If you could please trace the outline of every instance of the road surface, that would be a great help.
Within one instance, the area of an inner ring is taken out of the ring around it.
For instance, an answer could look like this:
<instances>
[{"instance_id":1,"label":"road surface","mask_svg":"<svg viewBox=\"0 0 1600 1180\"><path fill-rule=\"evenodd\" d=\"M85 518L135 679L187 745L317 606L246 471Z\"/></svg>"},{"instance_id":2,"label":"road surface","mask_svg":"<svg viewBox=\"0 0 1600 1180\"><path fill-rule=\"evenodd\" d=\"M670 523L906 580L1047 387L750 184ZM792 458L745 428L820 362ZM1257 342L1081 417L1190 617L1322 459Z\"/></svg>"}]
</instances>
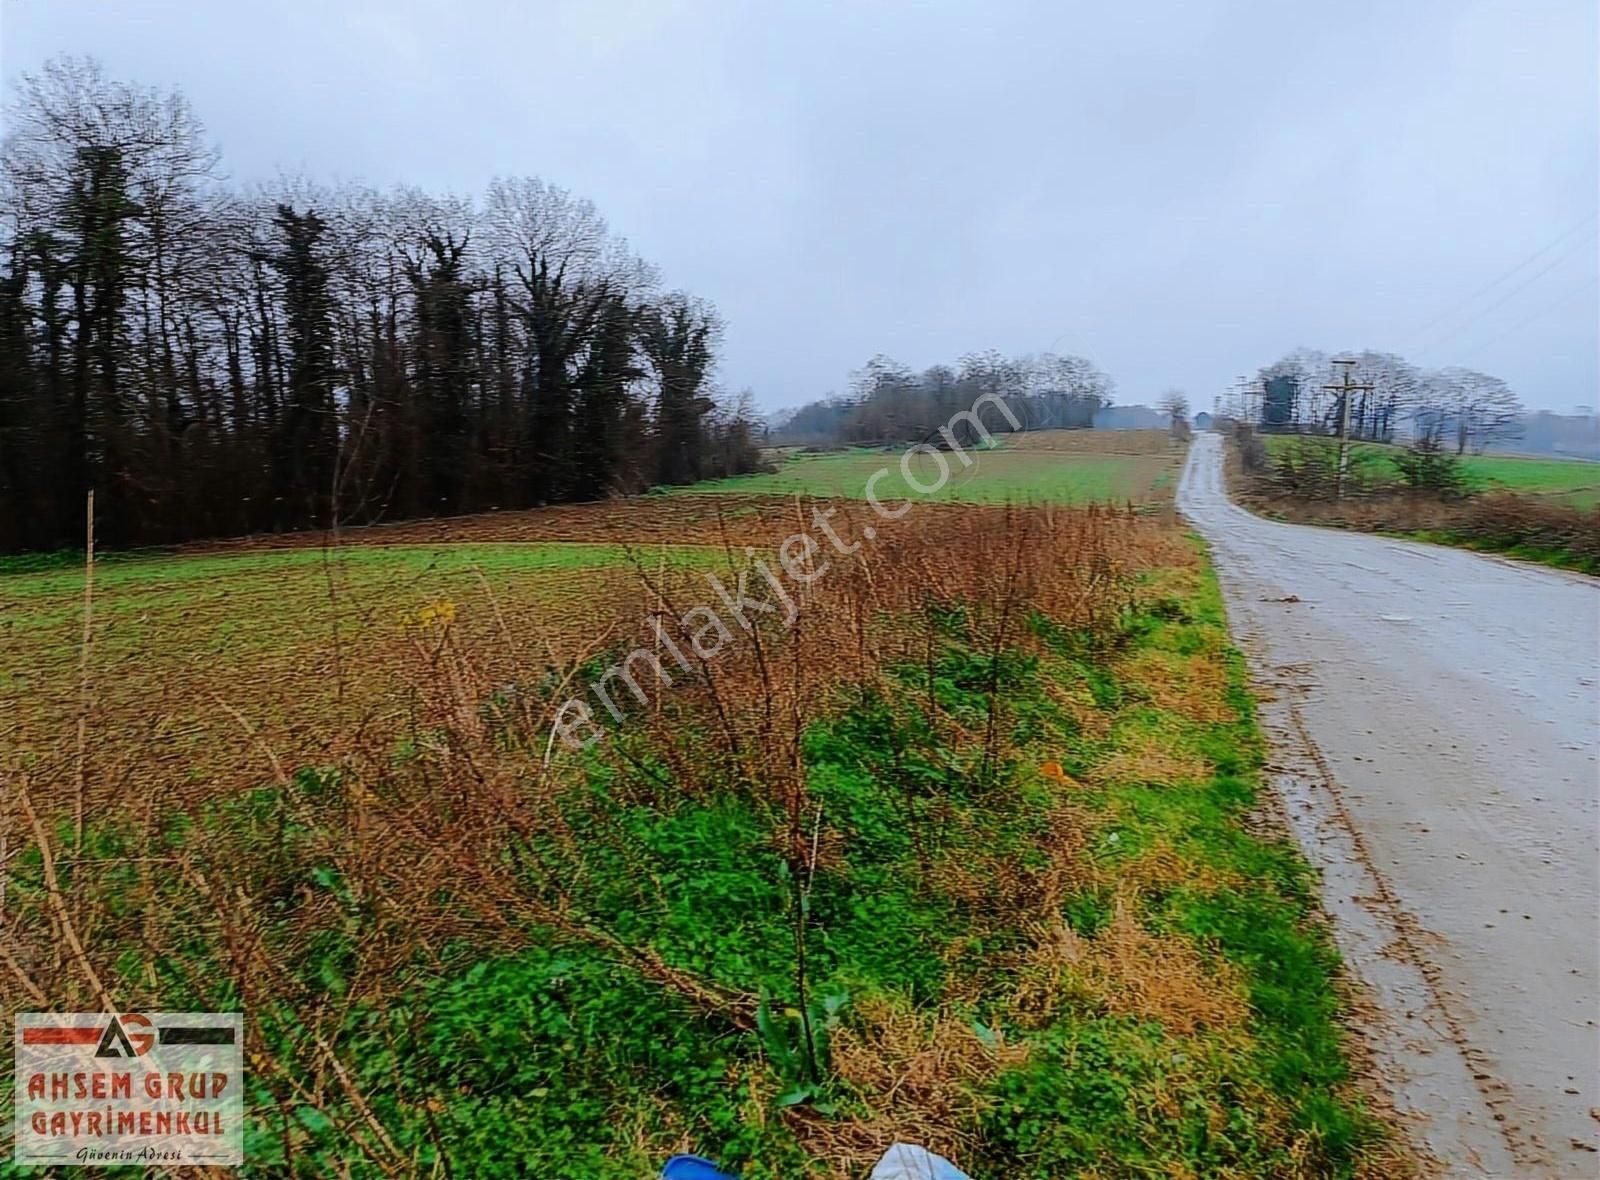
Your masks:
<instances>
[{"instance_id":1,"label":"road surface","mask_svg":"<svg viewBox=\"0 0 1600 1180\"><path fill-rule=\"evenodd\" d=\"M1211 544L1234 629L1263 693L1262 718L1273 746L1272 765L1291 825L1324 876L1324 898L1344 953L1366 996L1370 1048L1414 1137L1443 1163L1448 1176L1600 1176L1600 801L1600 581L1441 547L1263 520L1232 504L1224 493L1221 437L1202 432L1192 445L1179 490L1179 508Z\"/></svg>"}]
</instances>

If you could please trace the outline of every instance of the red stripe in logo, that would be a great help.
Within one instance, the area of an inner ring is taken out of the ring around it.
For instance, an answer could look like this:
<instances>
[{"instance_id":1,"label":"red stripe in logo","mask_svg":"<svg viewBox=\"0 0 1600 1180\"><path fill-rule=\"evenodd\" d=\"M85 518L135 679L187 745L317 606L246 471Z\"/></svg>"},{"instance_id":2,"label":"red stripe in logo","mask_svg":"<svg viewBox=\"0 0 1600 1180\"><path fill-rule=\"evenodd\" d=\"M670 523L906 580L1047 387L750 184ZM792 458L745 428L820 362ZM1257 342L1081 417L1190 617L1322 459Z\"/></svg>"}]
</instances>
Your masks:
<instances>
[{"instance_id":1,"label":"red stripe in logo","mask_svg":"<svg viewBox=\"0 0 1600 1180\"><path fill-rule=\"evenodd\" d=\"M82 1028L60 1027L33 1027L23 1029L23 1044L28 1045L98 1045L103 1029L96 1027Z\"/></svg>"}]
</instances>

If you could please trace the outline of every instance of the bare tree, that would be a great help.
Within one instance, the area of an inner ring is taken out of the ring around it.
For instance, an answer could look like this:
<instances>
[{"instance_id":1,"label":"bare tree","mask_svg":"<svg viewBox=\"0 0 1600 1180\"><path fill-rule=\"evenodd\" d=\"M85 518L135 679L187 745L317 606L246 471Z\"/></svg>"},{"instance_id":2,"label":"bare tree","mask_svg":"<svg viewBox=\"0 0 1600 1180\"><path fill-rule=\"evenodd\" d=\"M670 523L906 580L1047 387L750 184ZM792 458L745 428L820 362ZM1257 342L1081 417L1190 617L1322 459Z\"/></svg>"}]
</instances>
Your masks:
<instances>
[{"instance_id":1,"label":"bare tree","mask_svg":"<svg viewBox=\"0 0 1600 1180\"><path fill-rule=\"evenodd\" d=\"M934 364L919 374L886 356L876 356L853 375L849 397L830 397L799 408L777 430L787 439L808 442L935 442L952 417L986 395L1001 398L1022 429L1090 429L1099 410L1111 404L1113 380L1085 358L1048 353L1009 358L992 349L963 355L957 368ZM997 429L1011 430L1008 421Z\"/></svg>"},{"instance_id":2,"label":"bare tree","mask_svg":"<svg viewBox=\"0 0 1600 1180\"><path fill-rule=\"evenodd\" d=\"M1457 454L1465 453L1467 449L1482 450L1488 443L1514 437L1520 432L1519 420L1523 409L1520 400L1504 380L1466 368L1452 367L1441 371L1437 376L1448 414L1453 424Z\"/></svg>"},{"instance_id":3,"label":"bare tree","mask_svg":"<svg viewBox=\"0 0 1600 1180\"><path fill-rule=\"evenodd\" d=\"M588 202L537 178L497 179L482 202L403 187L387 194L293 177L246 190L226 188L216 173L217 157L183 97L111 81L95 62L63 58L17 80L7 114L0 216L0 549L57 547L80 539L84 492L94 489L98 539L116 545L514 506L636 490L670 466L676 481L752 468L759 460L746 414L711 414L718 318L711 306L686 295L657 299L658 278Z\"/></svg>"},{"instance_id":4,"label":"bare tree","mask_svg":"<svg viewBox=\"0 0 1600 1180\"><path fill-rule=\"evenodd\" d=\"M1356 356L1365 383L1373 388L1361 391L1350 412L1350 435L1389 442L1402 427L1413 438L1453 436L1458 454L1519 433L1522 404L1503 380L1465 368L1425 371L1393 353L1349 350L1339 355ZM1265 429L1332 433L1342 407L1337 394L1324 387L1338 384L1328 354L1302 347L1259 371L1264 393L1260 425Z\"/></svg>"}]
</instances>

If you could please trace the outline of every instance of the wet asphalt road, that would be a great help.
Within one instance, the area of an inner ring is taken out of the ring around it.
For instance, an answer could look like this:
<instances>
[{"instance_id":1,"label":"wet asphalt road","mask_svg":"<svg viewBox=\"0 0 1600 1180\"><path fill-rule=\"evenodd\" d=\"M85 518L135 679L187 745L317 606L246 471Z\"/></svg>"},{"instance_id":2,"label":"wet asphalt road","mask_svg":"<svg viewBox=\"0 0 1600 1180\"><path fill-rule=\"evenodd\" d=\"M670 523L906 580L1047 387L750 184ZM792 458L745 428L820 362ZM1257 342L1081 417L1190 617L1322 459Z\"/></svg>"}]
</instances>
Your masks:
<instances>
[{"instance_id":1,"label":"wet asphalt road","mask_svg":"<svg viewBox=\"0 0 1600 1180\"><path fill-rule=\"evenodd\" d=\"M1431 545L1263 520L1230 503L1223 489L1220 436L1197 434L1180 486L1179 508L1210 543L1227 597L1231 624L1263 682L1293 683L1296 721L1349 838L1313 842L1352 849L1370 872L1362 889L1377 893L1399 938L1383 954L1416 958L1429 995L1406 1049L1432 1078L1401 1103L1420 1117L1420 1139L1448 1161L1450 1174L1592 1177L1599 1174L1600 1022L1600 581ZM1358 977L1385 967L1340 938ZM1374 908L1380 903L1361 895L1331 901ZM1325 889L1339 890L1350 875L1333 870ZM1326 849L1311 848L1312 858L1328 867Z\"/></svg>"}]
</instances>

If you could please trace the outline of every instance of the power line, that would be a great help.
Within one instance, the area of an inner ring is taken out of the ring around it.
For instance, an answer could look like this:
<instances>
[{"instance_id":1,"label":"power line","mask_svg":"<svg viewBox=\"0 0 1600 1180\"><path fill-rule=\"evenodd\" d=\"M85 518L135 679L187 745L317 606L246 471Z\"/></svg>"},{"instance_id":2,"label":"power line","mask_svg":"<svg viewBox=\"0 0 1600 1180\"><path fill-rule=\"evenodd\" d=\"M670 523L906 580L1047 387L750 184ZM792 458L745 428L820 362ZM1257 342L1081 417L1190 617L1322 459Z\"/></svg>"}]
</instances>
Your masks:
<instances>
[{"instance_id":1,"label":"power line","mask_svg":"<svg viewBox=\"0 0 1600 1180\"><path fill-rule=\"evenodd\" d=\"M1509 327L1485 340L1478 341L1474 350L1481 350L1501 340L1554 311L1563 308L1577 299L1591 293L1590 285L1586 283L1579 289L1568 293L1552 303L1543 306L1532 315L1528 316Z\"/></svg>"},{"instance_id":2,"label":"power line","mask_svg":"<svg viewBox=\"0 0 1600 1180\"><path fill-rule=\"evenodd\" d=\"M1419 348L1419 352L1434 348L1456 337L1464 330L1504 304L1527 287L1565 261L1572 251L1571 247L1563 251L1542 268L1504 294L1501 298L1447 331L1442 335L1437 335ZM1595 235L1592 231L1574 243L1574 247L1582 247Z\"/></svg>"},{"instance_id":3,"label":"power line","mask_svg":"<svg viewBox=\"0 0 1600 1180\"><path fill-rule=\"evenodd\" d=\"M1595 220L1598 212L1592 211L1582 219L1564 231L1553 240L1526 257L1510 269L1443 312L1435 316L1417 330L1412 339L1423 338L1436 325L1451 318L1469 306L1476 300L1516 274L1565 241L1573 234Z\"/></svg>"}]
</instances>

